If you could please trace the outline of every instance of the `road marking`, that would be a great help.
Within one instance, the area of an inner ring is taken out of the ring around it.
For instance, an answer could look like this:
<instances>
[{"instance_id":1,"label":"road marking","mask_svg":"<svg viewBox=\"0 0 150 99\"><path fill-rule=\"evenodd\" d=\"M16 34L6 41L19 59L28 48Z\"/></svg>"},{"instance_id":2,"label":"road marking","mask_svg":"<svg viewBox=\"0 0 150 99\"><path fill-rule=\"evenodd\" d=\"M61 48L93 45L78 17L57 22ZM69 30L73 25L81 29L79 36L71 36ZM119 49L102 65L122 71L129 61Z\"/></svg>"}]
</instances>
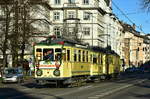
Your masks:
<instances>
[{"instance_id":1,"label":"road marking","mask_svg":"<svg viewBox=\"0 0 150 99\"><path fill-rule=\"evenodd\" d=\"M103 97L109 95L113 93L121 90L132 86L136 84L139 84L147 80L148 79L143 79L143 80L136 82L135 82L132 84L128 84L128 85L117 88L111 91L104 92L98 95L92 96L87 98L91 99L95 99Z\"/></svg>"},{"instance_id":2,"label":"road marking","mask_svg":"<svg viewBox=\"0 0 150 99\"><path fill-rule=\"evenodd\" d=\"M83 89L93 88L93 85L88 85L90 86L84 86L77 89L79 90L85 90Z\"/></svg>"}]
</instances>

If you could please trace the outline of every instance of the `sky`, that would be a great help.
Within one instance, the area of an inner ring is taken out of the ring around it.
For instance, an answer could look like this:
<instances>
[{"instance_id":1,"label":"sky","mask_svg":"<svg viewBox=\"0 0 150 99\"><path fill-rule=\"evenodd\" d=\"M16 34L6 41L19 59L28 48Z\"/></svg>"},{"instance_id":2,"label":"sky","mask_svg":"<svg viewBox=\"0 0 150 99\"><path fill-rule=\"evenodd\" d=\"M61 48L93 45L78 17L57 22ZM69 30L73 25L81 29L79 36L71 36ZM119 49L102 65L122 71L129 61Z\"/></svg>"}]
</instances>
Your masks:
<instances>
[{"instance_id":1,"label":"sky","mask_svg":"<svg viewBox=\"0 0 150 99\"><path fill-rule=\"evenodd\" d=\"M118 8L122 10L120 11L123 11L131 21L135 23L137 27L137 31L139 31L141 32L141 30L138 28L142 27L142 30L145 34L150 34L150 11L149 13L143 9L142 10L142 6L141 1L143 0L112 0L113 2L112 4L113 12L119 19L131 25L133 24L114 6L114 4L118 6L116 7L120 7Z\"/></svg>"}]
</instances>

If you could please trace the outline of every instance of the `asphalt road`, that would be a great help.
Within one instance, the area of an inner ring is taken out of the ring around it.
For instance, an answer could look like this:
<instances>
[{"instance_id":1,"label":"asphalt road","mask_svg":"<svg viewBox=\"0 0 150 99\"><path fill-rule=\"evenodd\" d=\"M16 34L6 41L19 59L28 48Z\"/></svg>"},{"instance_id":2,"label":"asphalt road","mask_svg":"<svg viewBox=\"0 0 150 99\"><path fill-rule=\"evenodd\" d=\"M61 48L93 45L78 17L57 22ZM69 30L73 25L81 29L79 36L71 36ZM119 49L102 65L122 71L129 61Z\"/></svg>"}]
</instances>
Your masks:
<instances>
[{"instance_id":1,"label":"asphalt road","mask_svg":"<svg viewBox=\"0 0 150 99\"><path fill-rule=\"evenodd\" d=\"M89 83L86 85L81 87L67 88L56 88L55 85L45 85L41 86L37 85L32 81L28 81L22 84L0 84L0 99L103 99L101 98L108 99L119 99L121 96L121 99L139 99L142 95L147 95L148 97L148 92L150 92L150 86L149 74L145 74L147 75L133 75L129 77L118 79L120 80L115 80L99 82L95 83ZM132 95L137 97L133 98L132 98Z\"/></svg>"},{"instance_id":2,"label":"asphalt road","mask_svg":"<svg viewBox=\"0 0 150 99\"><path fill-rule=\"evenodd\" d=\"M122 99L150 99L150 80L146 80L148 81L144 81L143 83L137 84L131 87L125 89L119 92L106 96L100 99L119 99L120 96L121 98Z\"/></svg>"}]
</instances>

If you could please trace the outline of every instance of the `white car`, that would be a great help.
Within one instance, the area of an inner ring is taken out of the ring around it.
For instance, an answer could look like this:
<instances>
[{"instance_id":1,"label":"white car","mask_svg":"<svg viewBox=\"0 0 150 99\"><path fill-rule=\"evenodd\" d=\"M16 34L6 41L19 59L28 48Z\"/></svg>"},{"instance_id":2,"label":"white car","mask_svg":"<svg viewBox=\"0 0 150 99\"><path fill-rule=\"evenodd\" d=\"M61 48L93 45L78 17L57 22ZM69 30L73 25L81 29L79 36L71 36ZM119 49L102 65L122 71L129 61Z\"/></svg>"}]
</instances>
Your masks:
<instances>
[{"instance_id":1,"label":"white car","mask_svg":"<svg viewBox=\"0 0 150 99\"><path fill-rule=\"evenodd\" d=\"M3 83L12 82L19 82L17 83L23 82L23 73L21 69L15 68L7 68L9 69L4 69L4 72L2 76L2 81Z\"/></svg>"}]
</instances>

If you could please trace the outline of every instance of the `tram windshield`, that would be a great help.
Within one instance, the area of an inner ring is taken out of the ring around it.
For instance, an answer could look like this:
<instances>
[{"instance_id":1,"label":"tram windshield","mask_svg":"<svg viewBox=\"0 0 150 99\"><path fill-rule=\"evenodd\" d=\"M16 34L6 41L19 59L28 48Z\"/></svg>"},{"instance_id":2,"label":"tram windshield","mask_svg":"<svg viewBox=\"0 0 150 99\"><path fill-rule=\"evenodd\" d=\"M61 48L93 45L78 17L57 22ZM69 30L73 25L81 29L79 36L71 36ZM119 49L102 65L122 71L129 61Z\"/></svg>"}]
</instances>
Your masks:
<instances>
[{"instance_id":1,"label":"tram windshield","mask_svg":"<svg viewBox=\"0 0 150 99\"><path fill-rule=\"evenodd\" d=\"M48 48L38 49L40 48L36 49L36 59L39 60L46 60L55 61L59 61L61 59L62 49L58 48L53 49L55 48Z\"/></svg>"},{"instance_id":2,"label":"tram windshield","mask_svg":"<svg viewBox=\"0 0 150 99\"><path fill-rule=\"evenodd\" d=\"M43 60L49 60L54 61L54 50L52 49L43 49Z\"/></svg>"}]
</instances>

